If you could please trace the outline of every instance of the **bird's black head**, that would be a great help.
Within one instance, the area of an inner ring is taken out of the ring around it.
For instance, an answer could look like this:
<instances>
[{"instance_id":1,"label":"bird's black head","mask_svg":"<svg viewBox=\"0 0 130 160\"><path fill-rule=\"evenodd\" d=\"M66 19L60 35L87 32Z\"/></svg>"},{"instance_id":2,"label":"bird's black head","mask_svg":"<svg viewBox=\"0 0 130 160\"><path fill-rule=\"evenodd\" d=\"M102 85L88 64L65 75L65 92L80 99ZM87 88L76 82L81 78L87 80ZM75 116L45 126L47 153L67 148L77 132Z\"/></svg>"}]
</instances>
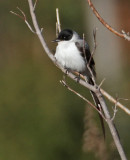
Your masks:
<instances>
[{"instance_id":1,"label":"bird's black head","mask_svg":"<svg viewBox=\"0 0 130 160\"><path fill-rule=\"evenodd\" d=\"M67 41L71 40L71 39L73 35L73 31L69 29L65 29L61 31L56 39L57 40L52 41L54 42Z\"/></svg>"}]
</instances>

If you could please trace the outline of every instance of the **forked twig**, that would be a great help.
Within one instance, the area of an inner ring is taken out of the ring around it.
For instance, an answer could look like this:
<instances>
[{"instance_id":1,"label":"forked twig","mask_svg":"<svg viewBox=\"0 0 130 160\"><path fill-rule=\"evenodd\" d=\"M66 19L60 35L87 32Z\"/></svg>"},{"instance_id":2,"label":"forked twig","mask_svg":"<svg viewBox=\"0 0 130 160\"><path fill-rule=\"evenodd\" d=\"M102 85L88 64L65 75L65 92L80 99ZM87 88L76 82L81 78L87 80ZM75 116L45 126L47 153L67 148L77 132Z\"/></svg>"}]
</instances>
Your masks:
<instances>
[{"instance_id":1,"label":"forked twig","mask_svg":"<svg viewBox=\"0 0 130 160\"><path fill-rule=\"evenodd\" d=\"M120 103L119 101L117 102L118 101L114 98L104 90L101 88L100 89L101 93L111 102L115 104L126 113L129 115L130 115L130 110Z\"/></svg>"},{"instance_id":2,"label":"forked twig","mask_svg":"<svg viewBox=\"0 0 130 160\"><path fill-rule=\"evenodd\" d=\"M28 22L25 14L18 6L17 9L21 12L22 16L15 12L11 11L9 12L15 15L23 20L24 20L24 21L28 27L31 31L31 32L35 33L35 32L32 28L30 24Z\"/></svg>"},{"instance_id":3,"label":"forked twig","mask_svg":"<svg viewBox=\"0 0 130 160\"><path fill-rule=\"evenodd\" d=\"M118 111L117 106L118 99L117 98L117 102L116 102L114 107L112 107L113 109L113 115L111 119L113 121L115 118L117 111Z\"/></svg>"},{"instance_id":4,"label":"forked twig","mask_svg":"<svg viewBox=\"0 0 130 160\"><path fill-rule=\"evenodd\" d=\"M118 110L117 107L118 102L121 100L125 100L126 101L130 100L130 99L121 98L117 98L115 105L113 108L114 114L113 112L113 117L110 119L113 121L115 117Z\"/></svg>"},{"instance_id":5,"label":"forked twig","mask_svg":"<svg viewBox=\"0 0 130 160\"><path fill-rule=\"evenodd\" d=\"M112 28L100 15L96 9L91 1L92 0L88 0L88 3L92 10L95 15L99 20L105 27L116 35L129 41L130 41L130 37L128 32L127 34L126 32L122 30L122 33L119 32Z\"/></svg>"}]
</instances>

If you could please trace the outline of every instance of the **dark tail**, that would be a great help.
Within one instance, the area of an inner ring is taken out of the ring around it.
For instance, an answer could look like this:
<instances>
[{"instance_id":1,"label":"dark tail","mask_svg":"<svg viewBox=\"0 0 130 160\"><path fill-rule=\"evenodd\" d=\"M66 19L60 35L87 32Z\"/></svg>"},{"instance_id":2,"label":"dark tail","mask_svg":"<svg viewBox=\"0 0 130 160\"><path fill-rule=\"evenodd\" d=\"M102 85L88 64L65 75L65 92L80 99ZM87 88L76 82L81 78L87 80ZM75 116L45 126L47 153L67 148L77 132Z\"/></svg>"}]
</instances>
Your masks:
<instances>
[{"instance_id":1,"label":"dark tail","mask_svg":"<svg viewBox=\"0 0 130 160\"><path fill-rule=\"evenodd\" d=\"M90 92L92 96L96 106L98 110L102 112L102 108L98 99L95 93L91 91L92 92ZM104 137L105 140L105 128L103 119L101 115L99 113L99 116L102 128Z\"/></svg>"},{"instance_id":2,"label":"dark tail","mask_svg":"<svg viewBox=\"0 0 130 160\"><path fill-rule=\"evenodd\" d=\"M90 91L91 94L97 108L97 109L103 113L102 111L102 107L98 99L98 98L94 92ZM99 113L99 116L101 124L104 137L105 140L105 128L103 119L101 115ZM88 83L92 85L94 85L93 81L90 77Z\"/></svg>"}]
</instances>

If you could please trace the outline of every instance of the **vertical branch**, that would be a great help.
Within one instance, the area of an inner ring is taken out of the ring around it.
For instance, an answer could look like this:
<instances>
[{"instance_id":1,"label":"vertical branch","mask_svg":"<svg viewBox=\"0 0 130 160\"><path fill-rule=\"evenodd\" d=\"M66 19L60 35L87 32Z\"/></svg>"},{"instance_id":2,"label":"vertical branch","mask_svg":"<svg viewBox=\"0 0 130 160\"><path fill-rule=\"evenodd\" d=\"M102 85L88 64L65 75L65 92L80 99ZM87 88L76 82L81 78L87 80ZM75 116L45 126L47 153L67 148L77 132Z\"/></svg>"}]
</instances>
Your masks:
<instances>
[{"instance_id":1,"label":"vertical branch","mask_svg":"<svg viewBox=\"0 0 130 160\"><path fill-rule=\"evenodd\" d=\"M85 34L83 32L83 52L85 60L86 65L87 63L87 59L85 51Z\"/></svg>"},{"instance_id":2,"label":"vertical branch","mask_svg":"<svg viewBox=\"0 0 130 160\"><path fill-rule=\"evenodd\" d=\"M94 46L92 53L91 51L91 56L89 60L88 65L89 66L92 59L96 50L97 46L96 37L96 33L97 29L96 27L93 31Z\"/></svg>"},{"instance_id":3,"label":"vertical branch","mask_svg":"<svg viewBox=\"0 0 130 160\"><path fill-rule=\"evenodd\" d=\"M57 29L60 34L61 31L61 25L59 15L59 11L57 7L56 9L56 16L57 20L56 25L57 23Z\"/></svg>"}]
</instances>

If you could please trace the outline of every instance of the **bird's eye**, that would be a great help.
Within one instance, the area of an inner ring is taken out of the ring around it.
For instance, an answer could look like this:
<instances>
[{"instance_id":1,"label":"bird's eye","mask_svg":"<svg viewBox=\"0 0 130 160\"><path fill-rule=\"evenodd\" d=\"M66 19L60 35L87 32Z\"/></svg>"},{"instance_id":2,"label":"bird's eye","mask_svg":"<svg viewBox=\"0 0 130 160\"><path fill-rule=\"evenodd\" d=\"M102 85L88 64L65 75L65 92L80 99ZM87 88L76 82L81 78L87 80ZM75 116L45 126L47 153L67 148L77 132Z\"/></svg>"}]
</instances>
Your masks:
<instances>
[{"instance_id":1,"label":"bird's eye","mask_svg":"<svg viewBox=\"0 0 130 160\"><path fill-rule=\"evenodd\" d=\"M66 37L62 37L65 39L66 39Z\"/></svg>"}]
</instances>

